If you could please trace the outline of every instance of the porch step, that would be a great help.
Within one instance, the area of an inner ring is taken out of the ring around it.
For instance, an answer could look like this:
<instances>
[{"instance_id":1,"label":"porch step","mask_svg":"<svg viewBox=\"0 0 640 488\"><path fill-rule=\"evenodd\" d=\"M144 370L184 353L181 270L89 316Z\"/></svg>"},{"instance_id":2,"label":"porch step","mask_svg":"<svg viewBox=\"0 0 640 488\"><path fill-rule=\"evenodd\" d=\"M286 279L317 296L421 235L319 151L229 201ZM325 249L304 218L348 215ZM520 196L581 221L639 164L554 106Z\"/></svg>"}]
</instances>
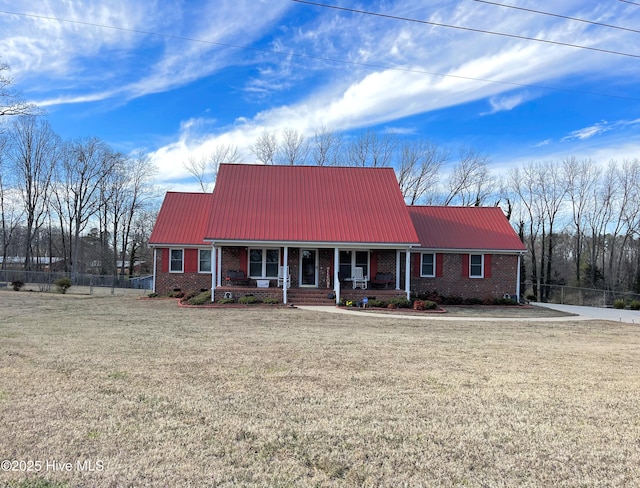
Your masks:
<instances>
[{"instance_id":1,"label":"porch step","mask_svg":"<svg viewBox=\"0 0 640 488\"><path fill-rule=\"evenodd\" d=\"M287 302L294 305L330 305L335 304L335 299L329 298L327 296L333 292L329 289L296 289L290 288L287 292Z\"/></svg>"}]
</instances>

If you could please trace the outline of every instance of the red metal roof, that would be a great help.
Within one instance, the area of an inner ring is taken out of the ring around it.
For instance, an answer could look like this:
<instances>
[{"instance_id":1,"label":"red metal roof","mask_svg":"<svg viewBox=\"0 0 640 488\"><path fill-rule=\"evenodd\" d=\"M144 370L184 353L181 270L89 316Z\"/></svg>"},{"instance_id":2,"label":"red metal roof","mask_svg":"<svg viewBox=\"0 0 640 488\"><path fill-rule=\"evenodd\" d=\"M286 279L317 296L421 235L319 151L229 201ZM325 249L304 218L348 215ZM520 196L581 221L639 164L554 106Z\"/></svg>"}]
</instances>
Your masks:
<instances>
[{"instance_id":1,"label":"red metal roof","mask_svg":"<svg viewBox=\"0 0 640 488\"><path fill-rule=\"evenodd\" d=\"M207 245L203 240L212 205L213 197L211 193L187 193L167 192L148 243L154 245L168 244L187 245Z\"/></svg>"},{"instance_id":2,"label":"red metal roof","mask_svg":"<svg viewBox=\"0 0 640 488\"><path fill-rule=\"evenodd\" d=\"M224 164L219 167L212 208L205 238L217 241L256 241L406 244L419 242L392 168L333 167Z\"/></svg>"},{"instance_id":3,"label":"red metal roof","mask_svg":"<svg viewBox=\"0 0 640 488\"><path fill-rule=\"evenodd\" d=\"M499 207L489 207L409 206L409 211L416 230L420 239L421 247L431 249L491 250L498 251L525 251L525 247Z\"/></svg>"}]
</instances>

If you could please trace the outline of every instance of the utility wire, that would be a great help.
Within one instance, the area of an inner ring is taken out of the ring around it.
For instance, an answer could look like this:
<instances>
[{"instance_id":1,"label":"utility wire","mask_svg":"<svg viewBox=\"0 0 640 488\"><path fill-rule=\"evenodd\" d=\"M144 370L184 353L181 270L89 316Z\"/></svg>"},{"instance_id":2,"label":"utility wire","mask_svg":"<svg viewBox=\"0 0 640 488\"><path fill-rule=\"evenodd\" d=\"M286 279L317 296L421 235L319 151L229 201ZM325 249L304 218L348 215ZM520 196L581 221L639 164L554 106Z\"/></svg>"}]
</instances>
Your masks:
<instances>
[{"instance_id":1,"label":"utility wire","mask_svg":"<svg viewBox=\"0 0 640 488\"><path fill-rule=\"evenodd\" d=\"M629 28L593 21L552 13L512 5L508 5L486 0L472 0L477 2L507 8L534 13L580 22L598 26L606 27L631 32L636 33L640 33L640 30ZM626 3L632 3L631 1Z\"/></svg>"},{"instance_id":2,"label":"utility wire","mask_svg":"<svg viewBox=\"0 0 640 488\"><path fill-rule=\"evenodd\" d=\"M640 3L638 3L626 0L619 0L619 1L630 4L640 6Z\"/></svg>"},{"instance_id":3,"label":"utility wire","mask_svg":"<svg viewBox=\"0 0 640 488\"><path fill-rule=\"evenodd\" d=\"M640 98L627 96L579 90L549 86L520 83L435 72L390 65L360 62L321 56L317 56L286 51L252 47L253 46L231 44L173 35L96 23L39 15L0 10L0 14L12 15L82 25L152 36L191 42L195 42L229 48L247 50L284 56L358 66L366 68L390 70L471 81L476 81L522 88L534 88L553 91L579 94L634 101L640 101Z\"/></svg>"},{"instance_id":4,"label":"utility wire","mask_svg":"<svg viewBox=\"0 0 640 488\"><path fill-rule=\"evenodd\" d=\"M441 27L445 27L460 30L506 37L569 47L594 51L603 53L629 57L640 59L640 55L580 45L544 39L497 32L473 28L416 19L409 18L356 9L320 3L313 2L306 0L291 0L291 1L323 8L333 9L342 11L386 18Z\"/></svg>"}]
</instances>

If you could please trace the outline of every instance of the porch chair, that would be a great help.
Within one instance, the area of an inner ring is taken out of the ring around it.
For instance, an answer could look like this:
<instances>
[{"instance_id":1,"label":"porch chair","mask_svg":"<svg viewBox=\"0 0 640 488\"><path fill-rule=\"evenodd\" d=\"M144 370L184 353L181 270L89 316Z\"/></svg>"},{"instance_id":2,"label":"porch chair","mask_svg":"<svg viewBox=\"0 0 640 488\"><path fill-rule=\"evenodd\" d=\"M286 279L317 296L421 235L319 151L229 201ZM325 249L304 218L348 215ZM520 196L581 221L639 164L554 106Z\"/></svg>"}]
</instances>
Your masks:
<instances>
[{"instance_id":1,"label":"porch chair","mask_svg":"<svg viewBox=\"0 0 640 488\"><path fill-rule=\"evenodd\" d=\"M353 289L359 287L362 289L367 289L367 280L365 276L363 276L363 267L354 267L353 270L352 283Z\"/></svg>"},{"instance_id":2,"label":"porch chair","mask_svg":"<svg viewBox=\"0 0 640 488\"><path fill-rule=\"evenodd\" d=\"M282 286L286 283L287 288L291 287L290 286L291 280L289 268L288 266L279 266L278 271L278 276L277 285L278 287Z\"/></svg>"}]
</instances>

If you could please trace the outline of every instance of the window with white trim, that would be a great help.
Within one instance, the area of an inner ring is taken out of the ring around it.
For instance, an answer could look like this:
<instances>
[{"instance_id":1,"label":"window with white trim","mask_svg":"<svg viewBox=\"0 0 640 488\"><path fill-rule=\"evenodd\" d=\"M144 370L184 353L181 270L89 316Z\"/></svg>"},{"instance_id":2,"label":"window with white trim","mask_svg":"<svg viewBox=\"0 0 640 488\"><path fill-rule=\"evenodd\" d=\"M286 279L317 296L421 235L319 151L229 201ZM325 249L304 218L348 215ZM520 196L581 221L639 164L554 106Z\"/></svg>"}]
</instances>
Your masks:
<instances>
[{"instance_id":1,"label":"window with white trim","mask_svg":"<svg viewBox=\"0 0 640 488\"><path fill-rule=\"evenodd\" d=\"M184 249L170 249L170 256L169 271L173 273L183 273L184 269Z\"/></svg>"},{"instance_id":2,"label":"window with white trim","mask_svg":"<svg viewBox=\"0 0 640 488\"><path fill-rule=\"evenodd\" d=\"M368 277L369 273L369 251L345 250L340 250L339 257L339 270L343 280L345 279L350 280L352 276L352 267L361 267L363 270L363 276Z\"/></svg>"},{"instance_id":3,"label":"window with white trim","mask_svg":"<svg viewBox=\"0 0 640 488\"><path fill-rule=\"evenodd\" d=\"M421 253L421 277L435 277L435 265L436 261L434 253Z\"/></svg>"},{"instance_id":4,"label":"window with white trim","mask_svg":"<svg viewBox=\"0 0 640 488\"><path fill-rule=\"evenodd\" d=\"M278 278L278 269L280 261L280 249L258 248L249 248L249 275L253 278Z\"/></svg>"},{"instance_id":5,"label":"window with white trim","mask_svg":"<svg viewBox=\"0 0 640 488\"><path fill-rule=\"evenodd\" d=\"M480 254L471 254L469 261L469 277L478 278L482 278L484 275L484 255Z\"/></svg>"},{"instance_id":6,"label":"window with white trim","mask_svg":"<svg viewBox=\"0 0 640 488\"><path fill-rule=\"evenodd\" d=\"M212 249L199 249L199 267L198 269L199 273L211 273L212 269Z\"/></svg>"}]
</instances>

